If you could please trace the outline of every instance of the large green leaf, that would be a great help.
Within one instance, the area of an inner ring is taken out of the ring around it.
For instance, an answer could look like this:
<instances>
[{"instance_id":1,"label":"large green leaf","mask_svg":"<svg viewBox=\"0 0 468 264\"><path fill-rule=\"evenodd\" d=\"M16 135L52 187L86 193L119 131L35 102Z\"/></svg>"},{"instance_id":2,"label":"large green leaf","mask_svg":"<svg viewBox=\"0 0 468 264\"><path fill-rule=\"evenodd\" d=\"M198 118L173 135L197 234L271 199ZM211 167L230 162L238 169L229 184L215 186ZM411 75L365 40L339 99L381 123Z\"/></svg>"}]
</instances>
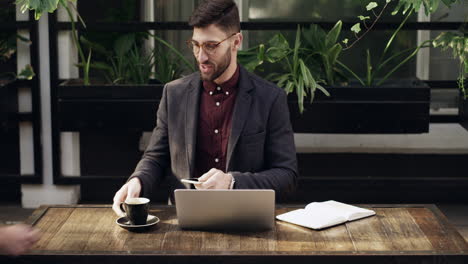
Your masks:
<instances>
[{"instance_id":1,"label":"large green leaf","mask_svg":"<svg viewBox=\"0 0 468 264\"><path fill-rule=\"evenodd\" d=\"M90 63L90 67L97 69L104 70L111 72L112 71L112 67L106 63L102 62L95 62L91 64Z\"/></svg>"},{"instance_id":2,"label":"large green leaf","mask_svg":"<svg viewBox=\"0 0 468 264\"><path fill-rule=\"evenodd\" d=\"M305 96L304 91L304 87L303 80L302 78L298 78L298 80L296 83L296 93L298 100L299 108L299 112L302 114L304 110L304 98Z\"/></svg>"},{"instance_id":3,"label":"large green leaf","mask_svg":"<svg viewBox=\"0 0 468 264\"><path fill-rule=\"evenodd\" d=\"M336 43L341 32L342 26L342 22L340 19L328 33L326 37L326 47L328 48Z\"/></svg>"},{"instance_id":4,"label":"large green leaf","mask_svg":"<svg viewBox=\"0 0 468 264\"><path fill-rule=\"evenodd\" d=\"M44 12L48 12L52 13L56 10L58 6L59 0L16 0L15 4L20 6L20 9L23 13L28 10L34 10L35 12L35 19L38 21Z\"/></svg>"},{"instance_id":5,"label":"large green leaf","mask_svg":"<svg viewBox=\"0 0 468 264\"><path fill-rule=\"evenodd\" d=\"M379 5L375 2L371 2L366 6L366 10L369 11L377 7Z\"/></svg>"},{"instance_id":6,"label":"large green leaf","mask_svg":"<svg viewBox=\"0 0 468 264\"><path fill-rule=\"evenodd\" d=\"M86 46L94 51L98 53L107 56L109 56L113 53L107 49L103 46L98 43L92 42L83 36L80 36L80 41Z\"/></svg>"},{"instance_id":7,"label":"large green leaf","mask_svg":"<svg viewBox=\"0 0 468 264\"><path fill-rule=\"evenodd\" d=\"M281 75L274 79L276 80L273 81L276 81L279 88L280 87L282 88L285 87L285 83L287 83L289 79L289 74L283 74L285 75Z\"/></svg>"},{"instance_id":8,"label":"large green leaf","mask_svg":"<svg viewBox=\"0 0 468 264\"><path fill-rule=\"evenodd\" d=\"M288 55L288 50L284 50L276 47L272 47L268 48L265 54L265 58L268 62L273 63L279 62L280 61Z\"/></svg>"},{"instance_id":9,"label":"large green leaf","mask_svg":"<svg viewBox=\"0 0 468 264\"><path fill-rule=\"evenodd\" d=\"M268 62L273 63L275 63L281 60L286 57L290 49L289 44L286 39L282 34L276 34L273 38L268 41L268 46L270 47L266 50L265 54L265 58Z\"/></svg>"},{"instance_id":10,"label":"large green leaf","mask_svg":"<svg viewBox=\"0 0 468 264\"><path fill-rule=\"evenodd\" d=\"M322 52L326 50L326 41L327 35L323 29L317 25L313 23L308 30L303 30L303 34L304 38L313 51Z\"/></svg>"},{"instance_id":11,"label":"large green leaf","mask_svg":"<svg viewBox=\"0 0 468 264\"><path fill-rule=\"evenodd\" d=\"M328 58L330 65L334 65L340 54L343 48L342 48L341 44L337 43L329 49L327 53L328 53Z\"/></svg>"},{"instance_id":12,"label":"large green leaf","mask_svg":"<svg viewBox=\"0 0 468 264\"><path fill-rule=\"evenodd\" d=\"M424 11L426 15L432 14L433 13L437 10L439 6L441 1L448 7L457 2L460 3L467 0L399 0L397 6L392 13L392 15L398 14L397 13L401 10L403 10L403 14L406 14L410 9L414 9L417 13L420 9L422 4L424 7Z\"/></svg>"},{"instance_id":13,"label":"large green leaf","mask_svg":"<svg viewBox=\"0 0 468 264\"><path fill-rule=\"evenodd\" d=\"M303 77L305 87L310 87L311 83L311 82L308 77L309 77L307 73L308 70L304 63L302 59L299 59L300 71L302 79Z\"/></svg>"},{"instance_id":14,"label":"large green leaf","mask_svg":"<svg viewBox=\"0 0 468 264\"><path fill-rule=\"evenodd\" d=\"M132 47L136 42L135 34L133 33L129 33L131 34L126 34L121 36L115 41L114 46L114 51L118 57L123 57L129 52Z\"/></svg>"},{"instance_id":15,"label":"large green leaf","mask_svg":"<svg viewBox=\"0 0 468 264\"><path fill-rule=\"evenodd\" d=\"M317 84L317 88L323 93L327 96L328 96L329 98L330 94L324 87L319 84Z\"/></svg>"},{"instance_id":16,"label":"large green leaf","mask_svg":"<svg viewBox=\"0 0 468 264\"><path fill-rule=\"evenodd\" d=\"M301 45L301 41L300 40L301 36L301 32L299 24L297 28L296 35L295 44L293 52L293 73L296 78L296 76L299 65L298 59L299 53L299 49Z\"/></svg>"},{"instance_id":17,"label":"large green leaf","mask_svg":"<svg viewBox=\"0 0 468 264\"><path fill-rule=\"evenodd\" d=\"M239 51L237 56L239 63L245 67L249 72L253 72L258 66L262 65L264 61L261 59L259 59L260 48L258 47L253 48L255 49L251 49L244 51Z\"/></svg>"},{"instance_id":18,"label":"large green leaf","mask_svg":"<svg viewBox=\"0 0 468 264\"><path fill-rule=\"evenodd\" d=\"M361 30L360 23L358 23L354 24L351 28L351 31L355 33L355 34L359 34Z\"/></svg>"},{"instance_id":19,"label":"large green leaf","mask_svg":"<svg viewBox=\"0 0 468 264\"><path fill-rule=\"evenodd\" d=\"M284 90L285 90L287 94L291 93L294 89L294 83L290 81L288 81L286 86Z\"/></svg>"},{"instance_id":20,"label":"large green leaf","mask_svg":"<svg viewBox=\"0 0 468 264\"><path fill-rule=\"evenodd\" d=\"M282 50L288 50L290 47L288 42L285 37L281 34L275 34L268 42L268 46L273 47L275 47Z\"/></svg>"},{"instance_id":21,"label":"large green leaf","mask_svg":"<svg viewBox=\"0 0 468 264\"><path fill-rule=\"evenodd\" d=\"M18 78L19 77L22 79L32 80L32 79L35 75L34 71L31 65L29 64L28 63L22 71L18 74Z\"/></svg>"}]
</instances>

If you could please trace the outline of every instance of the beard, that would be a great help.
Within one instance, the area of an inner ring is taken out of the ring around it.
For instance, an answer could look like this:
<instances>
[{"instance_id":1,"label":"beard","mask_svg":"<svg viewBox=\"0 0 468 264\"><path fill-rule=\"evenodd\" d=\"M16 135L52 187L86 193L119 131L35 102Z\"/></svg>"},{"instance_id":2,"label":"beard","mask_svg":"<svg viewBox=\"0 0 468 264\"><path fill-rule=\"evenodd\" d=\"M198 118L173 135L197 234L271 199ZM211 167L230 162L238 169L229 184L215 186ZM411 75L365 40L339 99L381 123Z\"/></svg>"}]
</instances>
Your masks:
<instances>
[{"instance_id":1,"label":"beard","mask_svg":"<svg viewBox=\"0 0 468 264\"><path fill-rule=\"evenodd\" d=\"M228 49L226 53L222 56L220 56L220 61L218 62L212 60L208 60L203 62L202 63L198 62L200 68L200 65L205 65L211 67L211 71L207 73L203 73L200 69L200 74L202 82L203 81L213 81L215 80L223 74L229 66L231 61L231 56L230 49Z\"/></svg>"}]
</instances>

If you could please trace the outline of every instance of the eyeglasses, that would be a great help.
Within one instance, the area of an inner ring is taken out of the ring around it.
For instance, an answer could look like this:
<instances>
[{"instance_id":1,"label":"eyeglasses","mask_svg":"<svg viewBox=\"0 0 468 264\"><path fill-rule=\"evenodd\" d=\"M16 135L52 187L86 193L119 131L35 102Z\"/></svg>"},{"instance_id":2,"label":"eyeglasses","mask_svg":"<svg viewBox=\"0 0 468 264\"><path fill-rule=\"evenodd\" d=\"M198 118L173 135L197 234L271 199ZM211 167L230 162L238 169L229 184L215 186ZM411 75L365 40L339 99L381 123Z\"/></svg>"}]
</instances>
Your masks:
<instances>
[{"instance_id":1,"label":"eyeglasses","mask_svg":"<svg viewBox=\"0 0 468 264\"><path fill-rule=\"evenodd\" d=\"M239 33L237 32L238 33L233 33L233 34L223 40L216 42L211 41L200 44L197 42L193 40L188 40L186 41L188 48L192 50L195 53L193 54L198 54L200 50L200 47L203 48L203 49L207 54L212 55L215 53L217 47L223 42L227 40L233 36L234 36Z\"/></svg>"}]
</instances>

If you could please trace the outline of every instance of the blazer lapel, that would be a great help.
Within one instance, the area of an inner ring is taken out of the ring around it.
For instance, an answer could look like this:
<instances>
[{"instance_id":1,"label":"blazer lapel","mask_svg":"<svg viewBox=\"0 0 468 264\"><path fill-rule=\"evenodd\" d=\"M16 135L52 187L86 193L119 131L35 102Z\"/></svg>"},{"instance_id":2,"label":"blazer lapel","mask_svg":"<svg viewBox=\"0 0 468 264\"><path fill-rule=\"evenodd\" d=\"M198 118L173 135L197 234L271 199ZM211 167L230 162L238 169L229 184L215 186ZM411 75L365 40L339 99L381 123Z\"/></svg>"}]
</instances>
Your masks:
<instances>
[{"instance_id":1,"label":"blazer lapel","mask_svg":"<svg viewBox=\"0 0 468 264\"><path fill-rule=\"evenodd\" d=\"M238 88L239 90L235 104L232 118L231 131L228 142L227 154L226 165L226 171L230 171L230 163L232 156L232 154L239 139L241 133L243 129L245 123L248 118L250 110L251 101L252 99L249 93L252 88L253 88L253 84L250 79L247 71L240 65L240 72Z\"/></svg>"},{"instance_id":2,"label":"blazer lapel","mask_svg":"<svg viewBox=\"0 0 468 264\"><path fill-rule=\"evenodd\" d=\"M199 106L200 94L201 87L199 75L196 76L190 83L189 91L187 93L186 103L185 124L186 124L185 133L186 150L187 156L189 173L188 177L193 177L194 173L194 164L195 148L198 123Z\"/></svg>"}]
</instances>

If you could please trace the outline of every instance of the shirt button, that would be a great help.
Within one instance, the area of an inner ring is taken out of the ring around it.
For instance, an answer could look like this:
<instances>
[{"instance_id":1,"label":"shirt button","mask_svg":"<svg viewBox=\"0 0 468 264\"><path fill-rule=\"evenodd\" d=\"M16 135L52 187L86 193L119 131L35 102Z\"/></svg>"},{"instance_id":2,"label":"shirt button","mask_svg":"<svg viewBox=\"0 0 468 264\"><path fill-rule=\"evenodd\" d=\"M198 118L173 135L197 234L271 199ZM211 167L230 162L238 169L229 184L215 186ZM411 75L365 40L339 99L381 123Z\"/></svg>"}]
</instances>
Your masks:
<instances>
[{"instance_id":1,"label":"shirt button","mask_svg":"<svg viewBox=\"0 0 468 264\"><path fill-rule=\"evenodd\" d=\"M216 128L214 131L215 134L218 134L219 132L218 128L217 130Z\"/></svg>"},{"instance_id":2,"label":"shirt button","mask_svg":"<svg viewBox=\"0 0 468 264\"><path fill-rule=\"evenodd\" d=\"M216 102L216 106L220 106L220 102Z\"/></svg>"},{"instance_id":3,"label":"shirt button","mask_svg":"<svg viewBox=\"0 0 468 264\"><path fill-rule=\"evenodd\" d=\"M211 91L210 90L209 95L213 95L213 91Z\"/></svg>"},{"instance_id":4,"label":"shirt button","mask_svg":"<svg viewBox=\"0 0 468 264\"><path fill-rule=\"evenodd\" d=\"M216 162L214 163L216 163L220 162L219 161L218 157L217 159L216 157L214 161Z\"/></svg>"},{"instance_id":5,"label":"shirt button","mask_svg":"<svg viewBox=\"0 0 468 264\"><path fill-rule=\"evenodd\" d=\"M221 87L218 86L217 89L219 92L221 89Z\"/></svg>"},{"instance_id":6,"label":"shirt button","mask_svg":"<svg viewBox=\"0 0 468 264\"><path fill-rule=\"evenodd\" d=\"M227 90L225 94L228 95L229 95L229 91L228 93Z\"/></svg>"}]
</instances>

